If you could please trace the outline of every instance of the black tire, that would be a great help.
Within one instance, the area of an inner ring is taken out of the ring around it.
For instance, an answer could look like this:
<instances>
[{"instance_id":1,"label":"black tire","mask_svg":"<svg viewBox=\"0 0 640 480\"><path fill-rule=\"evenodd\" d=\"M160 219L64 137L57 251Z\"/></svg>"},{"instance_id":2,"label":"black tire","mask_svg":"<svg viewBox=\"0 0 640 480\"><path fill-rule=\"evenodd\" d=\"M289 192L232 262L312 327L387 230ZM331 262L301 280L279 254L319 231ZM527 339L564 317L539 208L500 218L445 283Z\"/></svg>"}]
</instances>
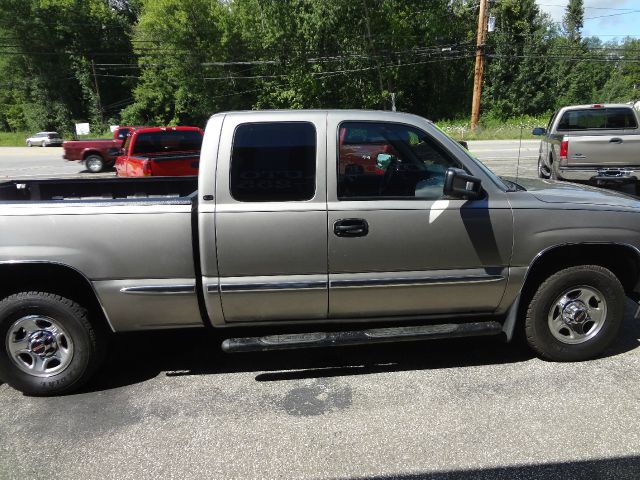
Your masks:
<instances>
[{"instance_id":1,"label":"black tire","mask_svg":"<svg viewBox=\"0 0 640 480\"><path fill-rule=\"evenodd\" d=\"M28 147L32 147L32 143L29 141L26 142L27 146Z\"/></svg>"},{"instance_id":2,"label":"black tire","mask_svg":"<svg viewBox=\"0 0 640 480\"><path fill-rule=\"evenodd\" d=\"M525 323L525 331L528 344L542 358L554 361L582 361L597 357L610 345L617 335L623 319L626 299L624 289L615 275L606 268L595 265L584 265L564 269L551 276L539 286L528 307ZM584 289L593 289L602 295L606 309L598 331L594 326L593 336L586 335L582 343L571 344L559 340L552 332L549 317L563 293L572 290Z\"/></svg>"},{"instance_id":3,"label":"black tire","mask_svg":"<svg viewBox=\"0 0 640 480\"><path fill-rule=\"evenodd\" d=\"M104 356L104 336L99 328L94 327L88 318L88 311L71 300L47 292L22 292L8 297L0 302L0 377L14 388L28 395L39 396L57 395L70 392L79 388L88 380L98 367ZM64 368L48 376L39 376L25 372L19 367L9 350L9 341L14 338L15 324L21 320L32 316L40 318L46 317L56 322L64 331L72 347L68 362Z\"/></svg>"},{"instance_id":4,"label":"black tire","mask_svg":"<svg viewBox=\"0 0 640 480\"><path fill-rule=\"evenodd\" d=\"M550 176L544 172L543 168L542 159L540 156L538 159L538 177L542 179L549 179Z\"/></svg>"},{"instance_id":5,"label":"black tire","mask_svg":"<svg viewBox=\"0 0 640 480\"><path fill-rule=\"evenodd\" d=\"M105 167L105 162L101 155L93 154L86 157L85 161L85 165L88 171L92 173L98 173L103 171Z\"/></svg>"}]
</instances>

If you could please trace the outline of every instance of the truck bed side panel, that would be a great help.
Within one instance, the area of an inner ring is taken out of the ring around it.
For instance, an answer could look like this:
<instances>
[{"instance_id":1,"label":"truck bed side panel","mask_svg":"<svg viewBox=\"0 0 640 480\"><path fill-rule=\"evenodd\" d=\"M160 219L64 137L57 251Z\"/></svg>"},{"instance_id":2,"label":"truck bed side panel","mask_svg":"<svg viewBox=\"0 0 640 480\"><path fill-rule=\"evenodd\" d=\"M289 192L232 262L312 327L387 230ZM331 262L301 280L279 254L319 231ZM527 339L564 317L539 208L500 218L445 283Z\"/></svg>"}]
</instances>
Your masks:
<instances>
[{"instance_id":1,"label":"truck bed side panel","mask_svg":"<svg viewBox=\"0 0 640 480\"><path fill-rule=\"evenodd\" d=\"M115 330L127 330L168 326L201 324L195 288L189 289L185 287L195 285L194 261L192 251L191 204L96 206L89 204L30 204L5 205L0 212L0 262L54 262L75 268L92 282L101 300L109 321ZM181 315L176 317L176 308L167 308L168 300L178 298ZM121 290L136 287L138 291L121 292ZM182 287L177 293L173 287Z\"/></svg>"}]
</instances>

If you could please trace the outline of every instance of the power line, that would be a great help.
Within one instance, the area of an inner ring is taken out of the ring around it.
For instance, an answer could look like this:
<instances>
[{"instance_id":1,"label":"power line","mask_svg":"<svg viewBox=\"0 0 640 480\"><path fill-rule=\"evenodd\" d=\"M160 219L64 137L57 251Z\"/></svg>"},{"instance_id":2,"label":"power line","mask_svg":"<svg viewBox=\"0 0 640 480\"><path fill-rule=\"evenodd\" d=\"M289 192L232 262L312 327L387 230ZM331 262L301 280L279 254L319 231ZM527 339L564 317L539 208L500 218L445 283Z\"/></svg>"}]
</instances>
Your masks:
<instances>
[{"instance_id":1,"label":"power line","mask_svg":"<svg viewBox=\"0 0 640 480\"><path fill-rule=\"evenodd\" d=\"M640 10L633 10L627 12L611 14L584 18L584 21L610 17L626 15L631 14L640 13Z\"/></svg>"},{"instance_id":2,"label":"power line","mask_svg":"<svg viewBox=\"0 0 640 480\"><path fill-rule=\"evenodd\" d=\"M583 9L588 10L600 10L621 11L627 11L632 10L634 9L628 8L622 8L600 7L594 7L584 6ZM564 7L565 7L569 4L538 4L538 6Z\"/></svg>"}]
</instances>

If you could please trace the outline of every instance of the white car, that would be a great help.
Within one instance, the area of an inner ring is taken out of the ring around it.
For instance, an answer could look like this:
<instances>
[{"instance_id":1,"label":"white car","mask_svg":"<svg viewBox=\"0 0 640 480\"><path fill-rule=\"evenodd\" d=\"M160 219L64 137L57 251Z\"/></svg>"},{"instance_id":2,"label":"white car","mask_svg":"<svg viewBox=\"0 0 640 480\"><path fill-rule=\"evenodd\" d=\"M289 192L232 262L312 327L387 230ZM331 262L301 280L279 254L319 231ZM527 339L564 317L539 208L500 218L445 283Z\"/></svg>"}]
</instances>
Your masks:
<instances>
[{"instance_id":1,"label":"white car","mask_svg":"<svg viewBox=\"0 0 640 480\"><path fill-rule=\"evenodd\" d=\"M45 147L48 146L62 146L63 140L60 135L56 132L40 132L26 139L26 144L28 147L37 146Z\"/></svg>"}]
</instances>

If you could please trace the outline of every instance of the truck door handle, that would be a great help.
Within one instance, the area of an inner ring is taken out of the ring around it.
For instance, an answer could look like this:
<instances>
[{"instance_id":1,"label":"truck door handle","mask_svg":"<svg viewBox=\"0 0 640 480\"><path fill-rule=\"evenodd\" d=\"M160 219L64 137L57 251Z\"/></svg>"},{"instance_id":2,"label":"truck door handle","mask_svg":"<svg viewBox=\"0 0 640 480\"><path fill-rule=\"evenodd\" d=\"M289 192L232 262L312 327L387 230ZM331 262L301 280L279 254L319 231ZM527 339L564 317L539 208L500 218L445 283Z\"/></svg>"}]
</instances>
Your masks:
<instances>
[{"instance_id":1,"label":"truck door handle","mask_svg":"<svg viewBox=\"0 0 640 480\"><path fill-rule=\"evenodd\" d=\"M623 139L622 138L614 137L609 140L609 143L615 143L619 144L623 143Z\"/></svg>"},{"instance_id":2,"label":"truck door handle","mask_svg":"<svg viewBox=\"0 0 640 480\"><path fill-rule=\"evenodd\" d=\"M334 235L341 237L358 237L367 235L369 229L367 221L363 219L339 219L334 224Z\"/></svg>"}]
</instances>

